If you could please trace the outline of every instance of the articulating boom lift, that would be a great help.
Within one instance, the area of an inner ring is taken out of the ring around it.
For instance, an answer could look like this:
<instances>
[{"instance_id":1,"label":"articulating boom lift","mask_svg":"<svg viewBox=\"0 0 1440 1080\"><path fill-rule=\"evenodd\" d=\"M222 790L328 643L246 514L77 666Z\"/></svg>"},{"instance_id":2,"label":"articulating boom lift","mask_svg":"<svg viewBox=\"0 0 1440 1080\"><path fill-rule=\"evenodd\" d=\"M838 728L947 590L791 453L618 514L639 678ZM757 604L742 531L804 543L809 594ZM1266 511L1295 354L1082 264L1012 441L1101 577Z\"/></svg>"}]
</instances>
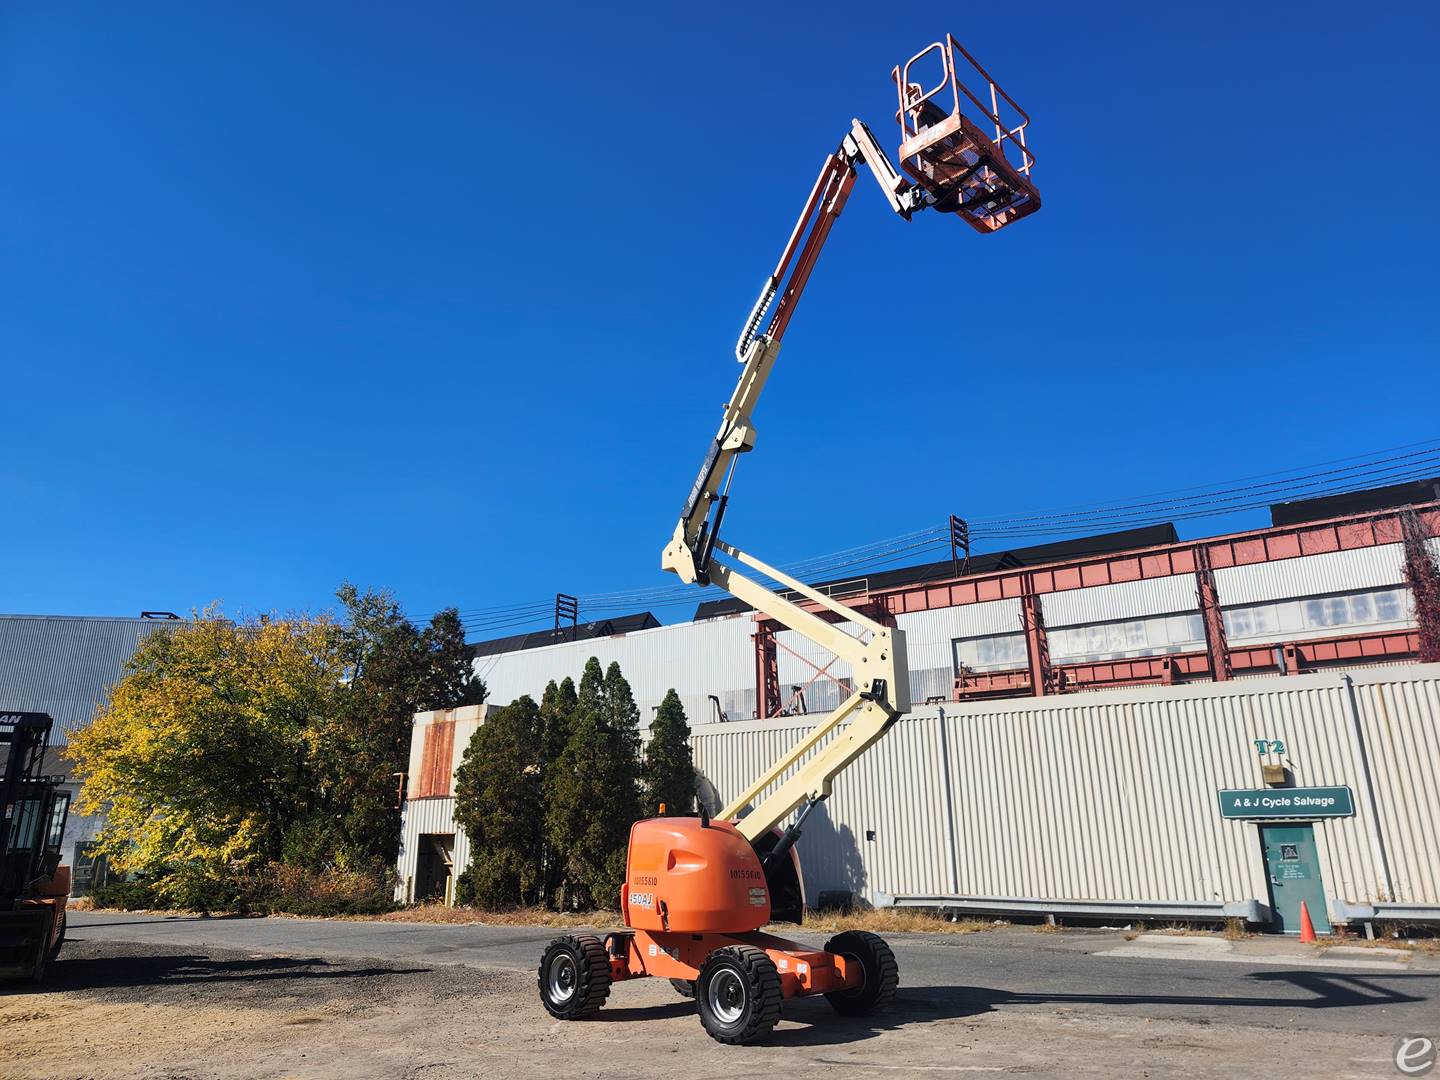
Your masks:
<instances>
[{"instance_id":1,"label":"articulating boom lift","mask_svg":"<svg viewBox=\"0 0 1440 1080\"><path fill-rule=\"evenodd\" d=\"M820 950L759 932L774 917L799 920L804 907L795 843L809 811L830 795L833 780L910 708L905 636L770 566L718 538L738 457L755 446L752 417L798 300L863 165L869 168L894 212L906 220L924 208L957 214L978 231L991 233L1039 208L1039 196L1028 177L1035 160L1024 142L1028 118L951 35L895 68L903 175L895 169L867 126L855 119L837 150L827 158L787 245L747 319L735 350L742 372L660 563L687 583L718 586L763 614L812 640L850 665L855 688L846 700L716 817L659 817L638 822L632 827L621 907L627 929L600 938L568 936L553 941L540 961L539 988L544 1007L555 1017L578 1020L601 1008L612 982L651 975L667 978L696 1002L706 1031L723 1043L748 1043L763 1038L775 1026L783 997L823 993L840 1014L860 1015L885 1007L894 996L899 974L892 952L878 936L854 930L838 934ZM934 56L943 73L932 89L910 81L911 67ZM982 100L958 75L957 56L971 64L989 100ZM780 583L802 599L793 601L742 572L742 567ZM867 638L852 637L812 609L858 626ZM1002 100L1018 121L1012 125L1001 119ZM949 111L934 100L948 88ZM778 828L798 808L790 826Z\"/></svg>"}]
</instances>

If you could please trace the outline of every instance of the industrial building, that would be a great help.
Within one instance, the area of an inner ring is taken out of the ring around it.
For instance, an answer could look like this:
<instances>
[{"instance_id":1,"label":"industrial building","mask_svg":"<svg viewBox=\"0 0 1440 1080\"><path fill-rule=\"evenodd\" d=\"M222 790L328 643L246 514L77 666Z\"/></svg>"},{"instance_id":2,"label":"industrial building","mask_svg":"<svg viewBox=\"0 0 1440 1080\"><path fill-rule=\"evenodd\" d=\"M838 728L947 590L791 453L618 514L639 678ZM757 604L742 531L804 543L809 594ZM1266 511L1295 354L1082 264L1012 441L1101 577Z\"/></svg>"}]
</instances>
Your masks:
<instances>
[{"instance_id":1,"label":"industrial building","mask_svg":"<svg viewBox=\"0 0 1440 1080\"><path fill-rule=\"evenodd\" d=\"M63 787L75 801L79 796L79 783L71 777L72 767L64 752L70 734L89 724L143 640L156 630L175 625L178 617L168 612L148 612L137 618L39 615L0 615L0 684L4 697L0 704L5 710L46 712L56 721L44 767L46 775L66 777ZM105 861L92 855L93 842L105 820L99 815L85 817L72 813L68 817L62 842L62 855L72 869L72 895L84 895L103 884L106 873Z\"/></svg>"},{"instance_id":2,"label":"industrial building","mask_svg":"<svg viewBox=\"0 0 1440 1080\"><path fill-rule=\"evenodd\" d=\"M949 561L830 584L831 595L907 633L914 710L836 785L833 797L812 817L800 846L809 903L834 892L862 899L991 911L1237 917L1289 929L1294 916L1269 879L1319 882L1322 913L1335 920L1440 917L1440 799L1435 789L1440 672L1416 664L1420 638L1405 581L1406 531L1432 558L1440 553L1440 489L1428 482L1274 507L1270 528L1182 541L1171 524L977 557L957 571ZM690 717L702 796L712 811L739 792L848 692L850 673L798 637L730 601L702 604L691 622L662 626L646 615L478 644L475 661L495 705L542 693L549 680L578 676L588 656L619 662L646 716L674 686ZM401 898L448 895L447 874L466 863L465 843L453 825L450 775L484 709L464 714L421 714L415 728L398 887ZM1330 804L1286 806L1262 792L1332 788ZM1221 812L1221 790L1258 801ZM1270 868L1267 853L1301 861Z\"/></svg>"}]
</instances>

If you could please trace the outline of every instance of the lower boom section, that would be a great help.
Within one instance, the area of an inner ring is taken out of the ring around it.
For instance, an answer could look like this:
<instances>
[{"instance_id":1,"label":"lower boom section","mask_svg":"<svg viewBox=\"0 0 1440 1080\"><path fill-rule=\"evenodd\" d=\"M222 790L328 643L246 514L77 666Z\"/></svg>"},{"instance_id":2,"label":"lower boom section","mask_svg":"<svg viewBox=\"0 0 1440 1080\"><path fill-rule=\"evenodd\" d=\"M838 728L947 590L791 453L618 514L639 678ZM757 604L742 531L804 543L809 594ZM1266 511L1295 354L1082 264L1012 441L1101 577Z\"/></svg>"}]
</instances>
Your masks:
<instances>
[{"instance_id":1,"label":"lower boom section","mask_svg":"<svg viewBox=\"0 0 1440 1080\"><path fill-rule=\"evenodd\" d=\"M704 1029L718 1041L734 1044L755 1042L767 1036L779 1019L783 999L822 993L841 1015L863 1015L883 1009L894 999L899 973L892 951L880 937L863 931L840 932L820 950L763 932L725 933L688 933L625 929L604 936L565 936L552 942L541 961L538 983L542 1002L551 1014L562 1019L580 1019L594 1014L604 1004L613 983L650 976L668 979L687 996L694 996Z\"/></svg>"}]
</instances>

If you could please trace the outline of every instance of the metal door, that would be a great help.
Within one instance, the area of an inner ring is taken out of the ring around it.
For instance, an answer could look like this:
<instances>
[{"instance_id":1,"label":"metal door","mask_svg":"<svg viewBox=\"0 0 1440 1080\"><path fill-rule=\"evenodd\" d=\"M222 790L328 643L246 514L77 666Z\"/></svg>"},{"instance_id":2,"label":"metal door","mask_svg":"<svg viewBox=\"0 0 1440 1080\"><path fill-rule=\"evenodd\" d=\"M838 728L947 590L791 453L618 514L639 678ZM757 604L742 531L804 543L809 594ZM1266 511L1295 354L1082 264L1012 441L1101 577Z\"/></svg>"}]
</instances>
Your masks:
<instances>
[{"instance_id":1,"label":"metal door","mask_svg":"<svg viewBox=\"0 0 1440 1080\"><path fill-rule=\"evenodd\" d=\"M416 878L413 900L418 902L431 901L450 902L450 883L453 859L453 834L420 834Z\"/></svg>"},{"instance_id":2,"label":"metal door","mask_svg":"<svg viewBox=\"0 0 1440 1080\"><path fill-rule=\"evenodd\" d=\"M1323 881L1318 861L1312 823L1287 825L1266 825L1259 827L1269 886L1271 906L1275 914L1274 929L1280 932L1298 934L1300 930L1300 904L1304 901L1317 935L1331 932Z\"/></svg>"}]
</instances>

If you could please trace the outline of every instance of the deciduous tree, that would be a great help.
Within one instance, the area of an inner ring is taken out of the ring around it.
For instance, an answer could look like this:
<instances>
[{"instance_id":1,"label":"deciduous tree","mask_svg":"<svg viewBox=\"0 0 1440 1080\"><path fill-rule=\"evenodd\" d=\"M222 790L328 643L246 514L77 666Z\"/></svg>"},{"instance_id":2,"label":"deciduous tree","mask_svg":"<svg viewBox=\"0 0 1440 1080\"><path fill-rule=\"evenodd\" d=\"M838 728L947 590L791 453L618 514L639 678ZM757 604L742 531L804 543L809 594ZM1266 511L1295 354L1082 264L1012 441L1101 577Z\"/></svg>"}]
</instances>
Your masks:
<instances>
[{"instance_id":1,"label":"deciduous tree","mask_svg":"<svg viewBox=\"0 0 1440 1080\"><path fill-rule=\"evenodd\" d=\"M279 862L313 871L356 870L378 878L393 865L399 838L396 774L407 767L412 713L483 698L454 611L441 612L422 633L407 619L387 593L344 586L339 593L347 618L297 616L236 623L214 609L145 640L93 723L70 741L83 787L80 808L109 812L100 840L114 867L148 874L167 903L217 907L266 863Z\"/></svg>"},{"instance_id":2,"label":"deciduous tree","mask_svg":"<svg viewBox=\"0 0 1440 1080\"><path fill-rule=\"evenodd\" d=\"M361 591L347 583L337 591L346 613L339 647L346 665L346 684L333 709L316 724L311 739L312 765L324 798L315 813L295 825L296 841L288 845L289 861L382 869L393 865L400 842L400 815L397 803L397 775L407 769L413 713L483 700L485 687L476 678L457 615L453 608L436 615L423 633L408 620L390 594L381 590Z\"/></svg>"},{"instance_id":3,"label":"deciduous tree","mask_svg":"<svg viewBox=\"0 0 1440 1080\"><path fill-rule=\"evenodd\" d=\"M223 902L225 882L280 857L288 827L315 811L320 796L307 767L313 721L334 711L342 688L338 629L327 619L298 618L237 624L212 611L144 640L92 724L71 736L70 753L83 783L80 812L109 812L98 842L116 870L153 876L162 900L181 906L211 907Z\"/></svg>"}]
</instances>

